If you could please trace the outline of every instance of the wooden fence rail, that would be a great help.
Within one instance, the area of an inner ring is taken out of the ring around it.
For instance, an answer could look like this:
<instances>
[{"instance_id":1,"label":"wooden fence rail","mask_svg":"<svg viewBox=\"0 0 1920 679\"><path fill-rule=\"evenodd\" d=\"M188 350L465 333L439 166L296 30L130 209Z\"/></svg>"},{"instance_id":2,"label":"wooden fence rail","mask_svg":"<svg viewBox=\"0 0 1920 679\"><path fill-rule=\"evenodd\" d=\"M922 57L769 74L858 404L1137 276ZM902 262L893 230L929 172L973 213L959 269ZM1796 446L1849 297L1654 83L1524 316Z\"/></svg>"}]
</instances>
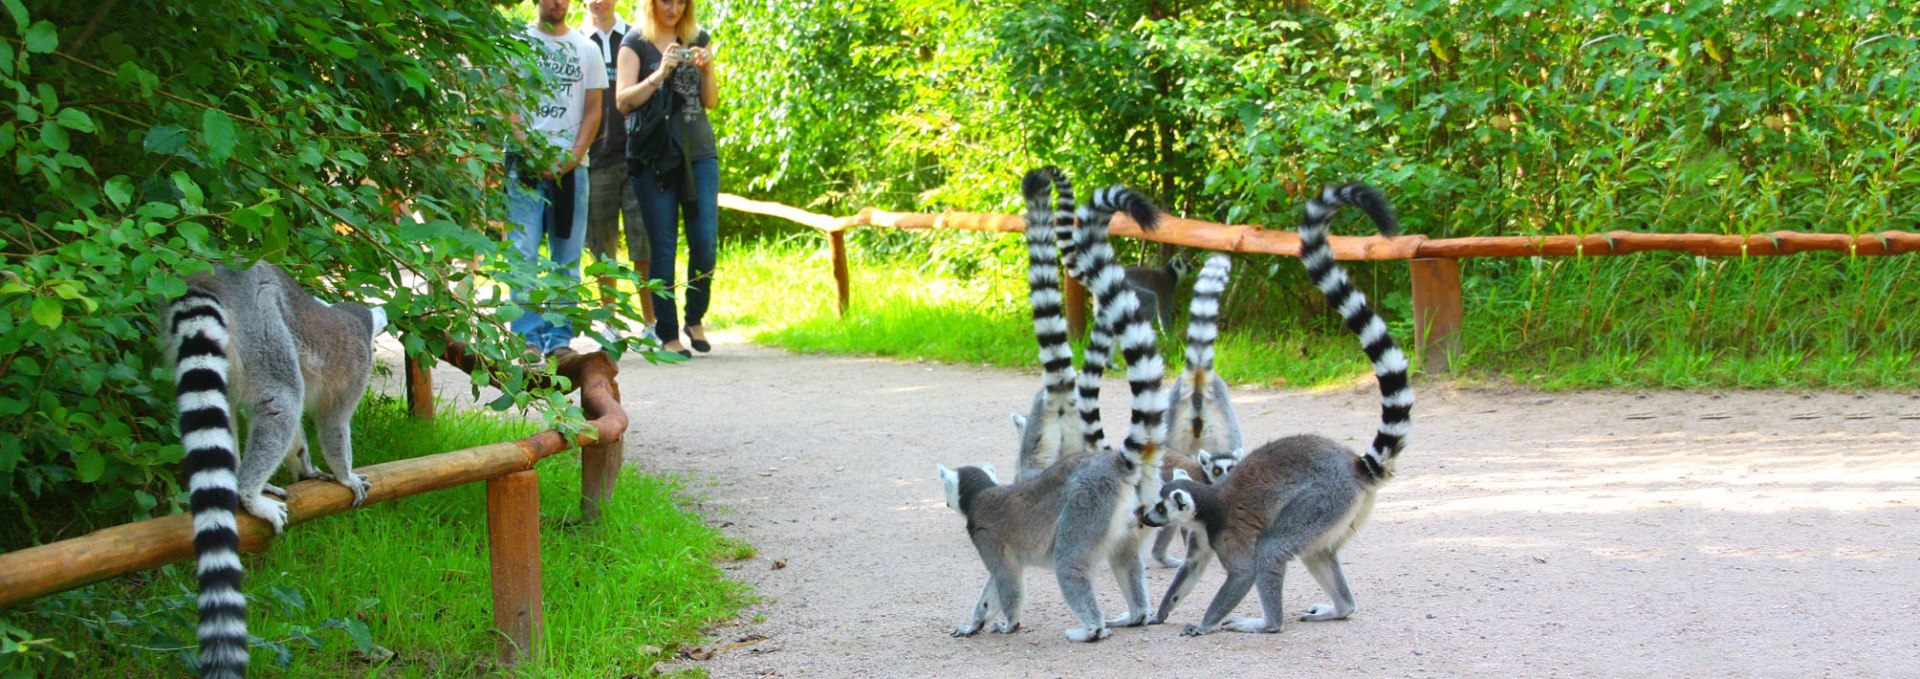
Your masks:
<instances>
[{"instance_id":1,"label":"wooden fence rail","mask_svg":"<svg viewBox=\"0 0 1920 679\"><path fill-rule=\"evenodd\" d=\"M487 481L489 545L496 627L501 630L500 659L511 666L537 656L544 626L541 599L536 462L577 446L582 447L583 511L589 521L597 519L612 490L623 455L622 437L630 421L618 399L615 364L602 352L574 355L560 363L558 372L580 388L582 407L595 434L568 439L552 430L519 440L357 468L372 484L363 506L480 481ZM187 561L194 557L192 515L178 514L104 529L71 539L0 554L0 607L159 566ZM288 485L289 526L352 510L352 493L335 482L312 480ZM237 513L242 550L262 551L272 537L269 525L248 513ZM431 416L431 390L423 369L408 357L409 399L426 396L426 415ZM442 358L469 371L482 367L456 342ZM422 413L420 401L413 401L415 415Z\"/></svg>"},{"instance_id":2,"label":"wooden fence rail","mask_svg":"<svg viewBox=\"0 0 1920 679\"><path fill-rule=\"evenodd\" d=\"M1895 231L1858 235L1779 231L1747 236L1711 234L1673 234L1614 231L1603 234L1430 239L1423 235L1381 236L1330 236L1329 241L1336 259L1369 261L1406 260L1410 265L1416 345L1421 350L1426 371L1446 372L1460 349L1459 332L1465 322L1458 260L1467 258L1605 256L1657 251L1684 252L1707 256L1773 256L1818 251L1837 251L1866 257L1920 252L1920 233ZM857 226L905 229L953 229L1023 233L1025 218L1016 215L952 212L937 214L887 212L868 207L847 218L819 215L785 205L720 194L720 207L786 219L827 233L831 244L839 312L845 315L851 296L843 232ZM1113 218L1111 235L1221 252L1299 256L1299 234L1252 225L1229 225L1165 216L1156 231L1145 232L1122 212ZM1084 333L1087 301L1084 287L1069 278L1066 290L1068 324L1076 336Z\"/></svg>"}]
</instances>

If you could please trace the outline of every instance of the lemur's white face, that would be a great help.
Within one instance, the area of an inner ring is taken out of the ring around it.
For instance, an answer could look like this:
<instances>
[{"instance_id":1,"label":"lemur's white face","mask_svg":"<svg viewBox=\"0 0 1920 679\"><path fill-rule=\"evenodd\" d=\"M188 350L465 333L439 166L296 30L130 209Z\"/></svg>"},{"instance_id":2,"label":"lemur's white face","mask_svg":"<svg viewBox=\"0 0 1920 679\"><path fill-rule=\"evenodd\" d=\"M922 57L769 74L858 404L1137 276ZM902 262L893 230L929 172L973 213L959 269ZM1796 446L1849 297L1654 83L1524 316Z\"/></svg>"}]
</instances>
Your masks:
<instances>
[{"instance_id":1,"label":"lemur's white face","mask_svg":"<svg viewBox=\"0 0 1920 679\"><path fill-rule=\"evenodd\" d=\"M1143 513L1141 522L1148 527L1156 527L1184 525L1193 521L1195 510L1195 505L1191 494L1185 490L1170 487L1163 489L1162 498Z\"/></svg>"},{"instance_id":2,"label":"lemur's white face","mask_svg":"<svg viewBox=\"0 0 1920 679\"><path fill-rule=\"evenodd\" d=\"M1239 452L1215 454L1201 451L1198 460L1200 466L1205 477L1205 482L1209 484L1218 484L1223 482L1225 478L1239 461Z\"/></svg>"}]
</instances>

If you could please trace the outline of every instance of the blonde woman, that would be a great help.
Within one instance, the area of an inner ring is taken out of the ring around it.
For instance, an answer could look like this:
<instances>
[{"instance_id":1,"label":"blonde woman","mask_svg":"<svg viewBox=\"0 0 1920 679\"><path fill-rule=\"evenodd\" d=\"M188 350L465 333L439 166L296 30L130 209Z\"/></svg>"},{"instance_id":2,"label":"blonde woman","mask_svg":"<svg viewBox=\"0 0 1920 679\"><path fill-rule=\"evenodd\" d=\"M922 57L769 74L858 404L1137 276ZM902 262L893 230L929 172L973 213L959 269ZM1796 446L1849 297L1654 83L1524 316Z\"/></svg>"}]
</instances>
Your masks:
<instances>
[{"instance_id":1,"label":"blonde woman","mask_svg":"<svg viewBox=\"0 0 1920 679\"><path fill-rule=\"evenodd\" d=\"M616 108L625 116L661 97L666 97L662 142L639 159L629 154L634 189L649 239L649 274L673 286L679 230L684 221L689 253L684 315L686 338L694 351L710 351L701 321L708 307L717 246L717 204L719 165L713 131L706 112L719 104L712 68L713 56L710 36L699 28L694 0L641 0L638 22L622 41L617 58ZM681 326L670 290L654 296L655 330L665 349L691 358L692 352L681 341Z\"/></svg>"}]
</instances>

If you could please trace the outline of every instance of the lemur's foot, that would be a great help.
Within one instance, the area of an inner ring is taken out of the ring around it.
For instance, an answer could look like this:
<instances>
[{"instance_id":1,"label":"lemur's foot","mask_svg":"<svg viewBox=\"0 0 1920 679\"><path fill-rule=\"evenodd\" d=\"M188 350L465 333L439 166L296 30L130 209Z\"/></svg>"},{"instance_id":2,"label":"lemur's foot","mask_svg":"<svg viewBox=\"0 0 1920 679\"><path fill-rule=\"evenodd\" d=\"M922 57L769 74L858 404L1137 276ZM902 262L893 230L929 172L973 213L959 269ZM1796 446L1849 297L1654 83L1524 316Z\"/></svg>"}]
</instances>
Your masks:
<instances>
[{"instance_id":1,"label":"lemur's foot","mask_svg":"<svg viewBox=\"0 0 1920 679\"><path fill-rule=\"evenodd\" d=\"M1334 604L1315 604L1299 620L1304 621L1321 621L1345 619L1352 611L1340 612Z\"/></svg>"},{"instance_id":2,"label":"lemur's foot","mask_svg":"<svg viewBox=\"0 0 1920 679\"><path fill-rule=\"evenodd\" d=\"M1271 624L1264 618L1234 617L1222 627L1232 631L1258 633L1269 633L1278 632L1282 629L1280 624Z\"/></svg>"},{"instance_id":3,"label":"lemur's foot","mask_svg":"<svg viewBox=\"0 0 1920 679\"><path fill-rule=\"evenodd\" d=\"M288 511L286 505L279 501L263 495L255 495L248 497L243 497L241 503L243 508L246 512L264 520L269 523L276 535L283 532L288 520Z\"/></svg>"},{"instance_id":4,"label":"lemur's foot","mask_svg":"<svg viewBox=\"0 0 1920 679\"><path fill-rule=\"evenodd\" d=\"M1188 624L1182 630L1181 635L1188 637L1195 637L1209 634L1216 630L1199 624Z\"/></svg>"},{"instance_id":5,"label":"lemur's foot","mask_svg":"<svg viewBox=\"0 0 1920 679\"><path fill-rule=\"evenodd\" d=\"M263 488L263 494L277 498L281 500L285 500L289 497L287 493L283 488L270 484L266 484Z\"/></svg>"},{"instance_id":6,"label":"lemur's foot","mask_svg":"<svg viewBox=\"0 0 1920 679\"><path fill-rule=\"evenodd\" d=\"M364 503L368 492L371 488L371 484L365 475L349 472L339 483L352 491L354 498L352 505L357 507Z\"/></svg>"},{"instance_id":7,"label":"lemur's foot","mask_svg":"<svg viewBox=\"0 0 1920 679\"><path fill-rule=\"evenodd\" d=\"M1016 632L1019 628L1020 622L1003 622L994 624L992 631L993 633L1002 634L1010 634Z\"/></svg>"},{"instance_id":8,"label":"lemur's foot","mask_svg":"<svg viewBox=\"0 0 1920 679\"><path fill-rule=\"evenodd\" d=\"M1068 640L1079 642L1092 642L1107 638L1111 634L1111 630L1103 625L1099 627L1079 628L1069 628L1065 633Z\"/></svg>"},{"instance_id":9,"label":"lemur's foot","mask_svg":"<svg viewBox=\"0 0 1920 679\"><path fill-rule=\"evenodd\" d=\"M1149 612L1144 611L1137 613L1129 612L1128 614L1104 621L1107 627L1132 627L1144 625L1150 616Z\"/></svg>"},{"instance_id":10,"label":"lemur's foot","mask_svg":"<svg viewBox=\"0 0 1920 679\"><path fill-rule=\"evenodd\" d=\"M969 637L975 635L984 627L984 623L973 623L957 626L950 635L956 637Z\"/></svg>"}]
</instances>

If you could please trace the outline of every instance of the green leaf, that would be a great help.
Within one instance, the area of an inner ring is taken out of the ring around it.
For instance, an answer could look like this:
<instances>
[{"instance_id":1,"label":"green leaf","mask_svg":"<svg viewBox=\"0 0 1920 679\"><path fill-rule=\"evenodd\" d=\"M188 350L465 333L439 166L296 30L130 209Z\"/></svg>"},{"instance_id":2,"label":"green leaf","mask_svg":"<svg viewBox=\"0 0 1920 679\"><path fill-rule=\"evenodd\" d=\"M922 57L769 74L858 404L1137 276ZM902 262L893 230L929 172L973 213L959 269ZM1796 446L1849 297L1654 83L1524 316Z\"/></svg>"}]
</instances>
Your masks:
<instances>
[{"instance_id":1,"label":"green leaf","mask_svg":"<svg viewBox=\"0 0 1920 679\"><path fill-rule=\"evenodd\" d=\"M369 629L362 621L354 618L345 618L344 623L346 630L353 641L357 650L364 654L371 653L374 646Z\"/></svg>"},{"instance_id":2,"label":"green leaf","mask_svg":"<svg viewBox=\"0 0 1920 679\"><path fill-rule=\"evenodd\" d=\"M103 477L105 469L105 458L100 452L93 450L85 450L76 454L74 460L76 479L84 483L94 483Z\"/></svg>"},{"instance_id":3,"label":"green leaf","mask_svg":"<svg viewBox=\"0 0 1920 679\"><path fill-rule=\"evenodd\" d=\"M192 206L201 206L204 202L204 194L201 188L185 172L177 171L170 174L173 185L181 194L185 203Z\"/></svg>"},{"instance_id":4,"label":"green leaf","mask_svg":"<svg viewBox=\"0 0 1920 679\"><path fill-rule=\"evenodd\" d=\"M148 152L165 155L174 153L184 145L190 138L189 131L179 126L170 124L157 126L148 131L144 140L144 147Z\"/></svg>"},{"instance_id":5,"label":"green leaf","mask_svg":"<svg viewBox=\"0 0 1920 679\"><path fill-rule=\"evenodd\" d=\"M11 16L17 28L27 26L30 17L26 8L19 0L4 0L3 4Z\"/></svg>"},{"instance_id":6,"label":"green leaf","mask_svg":"<svg viewBox=\"0 0 1920 679\"><path fill-rule=\"evenodd\" d=\"M102 188L116 208L125 209L131 201L133 195L134 187L130 179L124 175L116 175L108 180Z\"/></svg>"},{"instance_id":7,"label":"green leaf","mask_svg":"<svg viewBox=\"0 0 1920 679\"><path fill-rule=\"evenodd\" d=\"M70 147L70 141L66 129L58 125L42 125L40 139L47 147L56 151L67 151Z\"/></svg>"},{"instance_id":8,"label":"green leaf","mask_svg":"<svg viewBox=\"0 0 1920 679\"><path fill-rule=\"evenodd\" d=\"M312 167L319 167L324 160L324 156L316 146L311 145L303 146L298 156L302 163Z\"/></svg>"},{"instance_id":9,"label":"green leaf","mask_svg":"<svg viewBox=\"0 0 1920 679\"><path fill-rule=\"evenodd\" d=\"M202 140L209 152L209 160L216 164L221 163L231 156L235 141L235 130L233 120L226 112L215 109L208 109L203 113L201 122Z\"/></svg>"},{"instance_id":10,"label":"green leaf","mask_svg":"<svg viewBox=\"0 0 1920 679\"><path fill-rule=\"evenodd\" d=\"M57 328L63 320L63 307L57 299L50 297L36 297L31 306L31 315L34 320L45 328L52 329Z\"/></svg>"},{"instance_id":11,"label":"green leaf","mask_svg":"<svg viewBox=\"0 0 1920 679\"><path fill-rule=\"evenodd\" d=\"M48 53L54 51L58 46L59 39L56 27L48 21L40 20L29 27L25 34L25 48L30 53Z\"/></svg>"},{"instance_id":12,"label":"green leaf","mask_svg":"<svg viewBox=\"0 0 1920 679\"><path fill-rule=\"evenodd\" d=\"M83 133L92 133L96 129L94 123L86 112L73 108L62 109L56 119L60 126Z\"/></svg>"}]
</instances>

